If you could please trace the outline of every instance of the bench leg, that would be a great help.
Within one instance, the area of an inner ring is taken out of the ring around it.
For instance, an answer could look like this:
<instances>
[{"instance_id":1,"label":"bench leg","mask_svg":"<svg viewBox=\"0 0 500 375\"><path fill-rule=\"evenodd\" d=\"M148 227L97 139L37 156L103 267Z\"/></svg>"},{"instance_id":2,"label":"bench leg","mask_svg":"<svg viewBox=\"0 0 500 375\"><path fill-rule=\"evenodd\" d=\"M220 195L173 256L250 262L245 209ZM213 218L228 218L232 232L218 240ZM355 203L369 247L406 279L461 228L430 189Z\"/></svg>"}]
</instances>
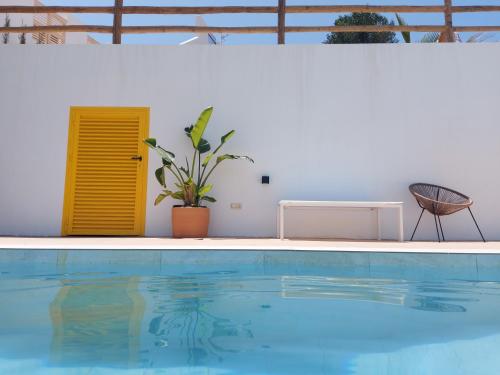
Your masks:
<instances>
[{"instance_id":1,"label":"bench leg","mask_svg":"<svg viewBox=\"0 0 500 375\"><path fill-rule=\"evenodd\" d=\"M382 238L381 219L381 215L380 208L376 208L377 214L377 240L379 240L379 242Z\"/></svg>"},{"instance_id":2,"label":"bench leg","mask_svg":"<svg viewBox=\"0 0 500 375\"><path fill-rule=\"evenodd\" d=\"M399 242L404 242L404 232L403 213L403 207L398 207L399 219Z\"/></svg>"},{"instance_id":3,"label":"bench leg","mask_svg":"<svg viewBox=\"0 0 500 375\"><path fill-rule=\"evenodd\" d=\"M278 205L276 213L276 238L280 239L280 211L279 207L281 207Z\"/></svg>"},{"instance_id":4,"label":"bench leg","mask_svg":"<svg viewBox=\"0 0 500 375\"><path fill-rule=\"evenodd\" d=\"M279 211L279 218L280 222L279 229L280 239L283 240L284 238L284 207L281 205L280 204Z\"/></svg>"}]
</instances>

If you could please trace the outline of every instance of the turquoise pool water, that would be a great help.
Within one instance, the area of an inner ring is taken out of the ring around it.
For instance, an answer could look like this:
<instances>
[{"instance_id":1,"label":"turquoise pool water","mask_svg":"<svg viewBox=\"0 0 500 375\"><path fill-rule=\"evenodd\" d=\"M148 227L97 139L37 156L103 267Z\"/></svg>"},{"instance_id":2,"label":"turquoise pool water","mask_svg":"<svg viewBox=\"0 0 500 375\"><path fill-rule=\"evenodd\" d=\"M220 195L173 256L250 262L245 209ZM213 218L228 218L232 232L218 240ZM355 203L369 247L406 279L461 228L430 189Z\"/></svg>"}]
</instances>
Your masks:
<instances>
[{"instance_id":1,"label":"turquoise pool water","mask_svg":"<svg viewBox=\"0 0 500 375\"><path fill-rule=\"evenodd\" d=\"M500 369L500 256L290 252L182 251L0 251L0 374L173 374L311 375L350 374L499 374Z\"/></svg>"}]
</instances>

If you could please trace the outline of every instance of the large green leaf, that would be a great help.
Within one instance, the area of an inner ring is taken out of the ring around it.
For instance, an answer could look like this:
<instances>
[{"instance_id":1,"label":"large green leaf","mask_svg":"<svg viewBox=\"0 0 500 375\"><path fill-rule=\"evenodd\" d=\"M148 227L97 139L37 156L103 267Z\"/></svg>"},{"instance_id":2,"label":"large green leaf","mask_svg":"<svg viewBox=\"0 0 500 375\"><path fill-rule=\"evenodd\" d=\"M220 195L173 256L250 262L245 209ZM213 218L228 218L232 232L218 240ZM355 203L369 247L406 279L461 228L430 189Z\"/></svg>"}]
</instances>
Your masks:
<instances>
[{"instance_id":1,"label":"large green leaf","mask_svg":"<svg viewBox=\"0 0 500 375\"><path fill-rule=\"evenodd\" d=\"M158 195L155 200L154 204L155 206L157 205L165 199L166 197L171 196L172 196L172 192L168 190L163 190L163 192Z\"/></svg>"},{"instance_id":2,"label":"large green leaf","mask_svg":"<svg viewBox=\"0 0 500 375\"><path fill-rule=\"evenodd\" d=\"M166 187L165 178L165 174L164 167L161 167L155 170L155 174L156 178L160 184L161 185L164 187Z\"/></svg>"},{"instance_id":3,"label":"large green leaf","mask_svg":"<svg viewBox=\"0 0 500 375\"><path fill-rule=\"evenodd\" d=\"M165 158L162 158L163 167L164 166L168 168L170 168L172 165L172 161Z\"/></svg>"},{"instance_id":4,"label":"large green leaf","mask_svg":"<svg viewBox=\"0 0 500 375\"><path fill-rule=\"evenodd\" d=\"M165 149L158 145L157 146L157 142L155 138L148 138L144 140L144 142L147 146L156 151L160 156L163 162L164 167L165 166L169 166L172 164L171 163L175 162L175 154Z\"/></svg>"},{"instance_id":5,"label":"large green leaf","mask_svg":"<svg viewBox=\"0 0 500 375\"><path fill-rule=\"evenodd\" d=\"M198 196L201 197L205 196L208 193L212 190L213 186L214 185L208 184L201 187L198 192Z\"/></svg>"},{"instance_id":6,"label":"large green leaf","mask_svg":"<svg viewBox=\"0 0 500 375\"><path fill-rule=\"evenodd\" d=\"M158 146L157 145L156 150L163 160L164 159L165 159L171 162L174 162L175 160L175 154L167 150L166 150L160 146Z\"/></svg>"},{"instance_id":7,"label":"large green leaf","mask_svg":"<svg viewBox=\"0 0 500 375\"><path fill-rule=\"evenodd\" d=\"M401 33L403 40L407 43L411 43L411 33L407 31L402 31ZM405 20L397 13L395 14L398 24L401 26L407 26L407 24Z\"/></svg>"},{"instance_id":8,"label":"large green leaf","mask_svg":"<svg viewBox=\"0 0 500 375\"><path fill-rule=\"evenodd\" d=\"M197 149L200 153L201 154L203 154L209 151L210 151L211 147L208 141L202 138L199 143Z\"/></svg>"},{"instance_id":9,"label":"large green leaf","mask_svg":"<svg viewBox=\"0 0 500 375\"><path fill-rule=\"evenodd\" d=\"M235 132L235 130L231 130L231 131L221 137L221 146L234 136Z\"/></svg>"},{"instance_id":10,"label":"large green leaf","mask_svg":"<svg viewBox=\"0 0 500 375\"><path fill-rule=\"evenodd\" d=\"M198 119L190 132L190 136L194 147L197 149L200 142L207 126L213 111L213 107L209 107L202 111Z\"/></svg>"},{"instance_id":11,"label":"large green leaf","mask_svg":"<svg viewBox=\"0 0 500 375\"><path fill-rule=\"evenodd\" d=\"M194 147L202 154L207 152L210 151L211 147L209 143L206 139L202 138L198 141L198 146L195 146L193 140L193 147ZM191 134L194 128L193 124L190 127L186 127L184 130L187 136L191 139L192 139L192 134Z\"/></svg>"},{"instance_id":12,"label":"large green leaf","mask_svg":"<svg viewBox=\"0 0 500 375\"><path fill-rule=\"evenodd\" d=\"M179 200L184 200L184 191L178 191L171 194L172 198Z\"/></svg>"},{"instance_id":13,"label":"large green leaf","mask_svg":"<svg viewBox=\"0 0 500 375\"><path fill-rule=\"evenodd\" d=\"M235 130L231 130L231 131L221 137L221 141L220 145L216 148L214 152L206 156L202 164L204 168L210 161L213 157L221 148L226 142L234 136L235 132Z\"/></svg>"},{"instance_id":14,"label":"large green leaf","mask_svg":"<svg viewBox=\"0 0 500 375\"><path fill-rule=\"evenodd\" d=\"M234 136L235 132L235 130L231 130L231 131L221 137L221 142L219 146L218 146L214 152L214 154L216 154L226 142Z\"/></svg>"},{"instance_id":15,"label":"large green leaf","mask_svg":"<svg viewBox=\"0 0 500 375\"><path fill-rule=\"evenodd\" d=\"M210 203L215 203L216 201L216 199L210 196L204 196L200 198L200 200L205 201L212 202Z\"/></svg>"},{"instance_id":16,"label":"large green leaf","mask_svg":"<svg viewBox=\"0 0 500 375\"><path fill-rule=\"evenodd\" d=\"M156 139L154 138L148 138L144 140L144 143L150 147L150 148L155 149L156 149Z\"/></svg>"},{"instance_id":17,"label":"large green leaf","mask_svg":"<svg viewBox=\"0 0 500 375\"><path fill-rule=\"evenodd\" d=\"M234 155L230 154L225 154L218 157L217 158L217 164L225 160L236 160L240 159L247 160L253 163L254 163L254 160L247 156Z\"/></svg>"},{"instance_id":18,"label":"large green leaf","mask_svg":"<svg viewBox=\"0 0 500 375\"><path fill-rule=\"evenodd\" d=\"M215 153L210 153L210 154L206 156L202 163L202 166L205 167L210 161L213 158L214 154Z\"/></svg>"},{"instance_id":19,"label":"large green leaf","mask_svg":"<svg viewBox=\"0 0 500 375\"><path fill-rule=\"evenodd\" d=\"M191 138L191 133L194 126L192 125L188 126L190 127L185 127L184 130L186 135L190 140Z\"/></svg>"}]
</instances>

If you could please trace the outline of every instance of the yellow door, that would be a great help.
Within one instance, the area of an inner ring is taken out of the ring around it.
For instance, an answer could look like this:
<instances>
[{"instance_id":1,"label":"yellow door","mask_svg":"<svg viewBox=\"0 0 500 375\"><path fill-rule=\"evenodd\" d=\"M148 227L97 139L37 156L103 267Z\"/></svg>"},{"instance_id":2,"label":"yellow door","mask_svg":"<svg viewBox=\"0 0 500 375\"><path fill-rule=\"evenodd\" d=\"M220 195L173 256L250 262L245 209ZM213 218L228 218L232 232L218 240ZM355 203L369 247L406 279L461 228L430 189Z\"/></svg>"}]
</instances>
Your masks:
<instances>
[{"instance_id":1,"label":"yellow door","mask_svg":"<svg viewBox=\"0 0 500 375\"><path fill-rule=\"evenodd\" d=\"M143 140L148 137L149 125L149 108L97 107L72 107L70 113L66 178L62 230L62 235L144 235L148 152Z\"/></svg>"}]
</instances>

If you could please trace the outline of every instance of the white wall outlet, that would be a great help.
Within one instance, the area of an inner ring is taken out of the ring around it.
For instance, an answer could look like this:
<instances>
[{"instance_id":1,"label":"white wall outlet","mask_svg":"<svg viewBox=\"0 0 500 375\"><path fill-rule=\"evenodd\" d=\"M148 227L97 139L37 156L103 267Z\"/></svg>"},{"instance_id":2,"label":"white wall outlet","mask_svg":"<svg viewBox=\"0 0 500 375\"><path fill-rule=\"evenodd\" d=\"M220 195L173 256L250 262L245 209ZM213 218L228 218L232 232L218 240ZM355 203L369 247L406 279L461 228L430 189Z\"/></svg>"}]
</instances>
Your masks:
<instances>
[{"instance_id":1,"label":"white wall outlet","mask_svg":"<svg viewBox=\"0 0 500 375\"><path fill-rule=\"evenodd\" d=\"M242 207L241 203L231 203L230 205L231 209L241 209Z\"/></svg>"}]
</instances>

